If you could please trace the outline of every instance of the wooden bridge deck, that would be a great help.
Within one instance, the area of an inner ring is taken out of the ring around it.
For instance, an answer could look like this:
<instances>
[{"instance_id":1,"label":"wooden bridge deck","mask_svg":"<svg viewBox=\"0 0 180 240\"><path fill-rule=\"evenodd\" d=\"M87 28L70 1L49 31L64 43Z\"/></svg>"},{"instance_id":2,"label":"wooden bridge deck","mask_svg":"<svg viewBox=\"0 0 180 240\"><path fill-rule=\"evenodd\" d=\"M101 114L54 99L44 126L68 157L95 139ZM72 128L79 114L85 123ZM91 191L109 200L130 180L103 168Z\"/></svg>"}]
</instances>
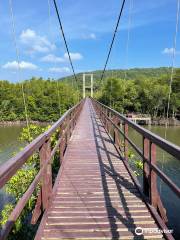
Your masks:
<instances>
[{"instance_id":1,"label":"wooden bridge deck","mask_svg":"<svg viewBox=\"0 0 180 240\"><path fill-rule=\"evenodd\" d=\"M52 201L49 207L46 211L40 224L35 240L44 239L48 240L65 239L158 239L163 237L158 233L145 233L138 237L135 232L135 227L150 228L158 228L148 209L142 200L133 182L109 137L97 116L91 104L90 100L86 100L71 138L65 154L64 159L57 178L53 191Z\"/></svg>"}]
</instances>

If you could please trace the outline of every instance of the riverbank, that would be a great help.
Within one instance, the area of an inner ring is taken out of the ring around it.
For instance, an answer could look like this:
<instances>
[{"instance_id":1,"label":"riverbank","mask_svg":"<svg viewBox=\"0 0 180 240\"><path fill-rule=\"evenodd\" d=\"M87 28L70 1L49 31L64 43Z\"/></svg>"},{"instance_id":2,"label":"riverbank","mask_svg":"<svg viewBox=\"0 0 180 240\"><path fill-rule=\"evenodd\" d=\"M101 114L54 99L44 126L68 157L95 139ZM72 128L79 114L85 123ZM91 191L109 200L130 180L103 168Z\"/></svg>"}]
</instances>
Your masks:
<instances>
[{"instance_id":1,"label":"riverbank","mask_svg":"<svg viewBox=\"0 0 180 240\"><path fill-rule=\"evenodd\" d=\"M26 121L22 121L19 120L15 121L0 121L0 126L26 126ZM53 122L49 122L33 121L29 121L29 124L42 125L42 126L51 125L53 124Z\"/></svg>"},{"instance_id":2,"label":"riverbank","mask_svg":"<svg viewBox=\"0 0 180 240\"><path fill-rule=\"evenodd\" d=\"M151 122L150 125L159 126L165 126L167 122L168 127L169 126L180 126L180 121L174 118L169 118L168 120L165 118L155 118L150 121ZM19 120L15 121L0 121L0 126L26 126L26 121L22 121ZM31 124L39 125L44 126L51 125L55 122L49 122L33 121L28 122ZM149 122L147 121L136 121L141 125L149 125Z\"/></svg>"},{"instance_id":3,"label":"riverbank","mask_svg":"<svg viewBox=\"0 0 180 240\"><path fill-rule=\"evenodd\" d=\"M167 124L169 126L180 126L180 121L175 118L169 118L168 120L165 118L155 118L157 119L152 119L151 124L151 125L160 126L165 126Z\"/></svg>"}]
</instances>

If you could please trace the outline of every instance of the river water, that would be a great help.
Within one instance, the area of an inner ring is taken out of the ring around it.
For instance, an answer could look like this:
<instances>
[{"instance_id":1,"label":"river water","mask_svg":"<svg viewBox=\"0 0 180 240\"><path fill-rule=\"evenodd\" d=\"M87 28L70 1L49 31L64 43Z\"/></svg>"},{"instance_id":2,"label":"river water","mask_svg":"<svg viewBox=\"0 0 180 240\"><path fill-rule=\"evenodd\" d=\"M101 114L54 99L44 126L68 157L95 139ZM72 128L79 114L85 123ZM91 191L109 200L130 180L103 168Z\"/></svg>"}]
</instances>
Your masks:
<instances>
[{"instance_id":1,"label":"river water","mask_svg":"<svg viewBox=\"0 0 180 240\"><path fill-rule=\"evenodd\" d=\"M23 143L18 140L20 133L22 129L22 127L18 126L10 126L4 127L0 126L0 164L8 159L19 150Z\"/></svg>"},{"instance_id":2,"label":"river water","mask_svg":"<svg viewBox=\"0 0 180 240\"><path fill-rule=\"evenodd\" d=\"M159 191L161 195L163 203L167 211L167 215L169 220L169 225L168 223L169 228L173 229L176 239L180 239L180 201L165 184L158 179L158 183ZM12 157L14 153L18 151L24 144L18 140L19 135L23 127L17 126L9 126L7 127L0 127L0 164L1 164L11 157ZM180 187L180 161L176 160L171 156L157 149L157 161L158 165L170 178L172 180ZM180 127L168 127L167 132L167 139L175 144L180 146ZM153 126L147 127L148 129L164 138L165 128L161 126ZM130 128L130 133L131 139L136 140L136 142L139 142L139 147L142 147L142 140L140 136ZM0 192L0 208L2 207L3 203L9 201L9 198L4 194L2 190Z\"/></svg>"}]
</instances>

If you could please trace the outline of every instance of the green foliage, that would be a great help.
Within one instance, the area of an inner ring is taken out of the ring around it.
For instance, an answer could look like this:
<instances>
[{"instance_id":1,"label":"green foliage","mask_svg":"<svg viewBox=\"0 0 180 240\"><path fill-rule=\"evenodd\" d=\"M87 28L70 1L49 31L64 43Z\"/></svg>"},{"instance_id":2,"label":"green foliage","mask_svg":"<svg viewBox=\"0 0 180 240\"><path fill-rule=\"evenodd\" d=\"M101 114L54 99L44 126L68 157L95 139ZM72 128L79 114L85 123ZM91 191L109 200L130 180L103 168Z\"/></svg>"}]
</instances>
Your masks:
<instances>
[{"instance_id":1,"label":"green foliage","mask_svg":"<svg viewBox=\"0 0 180 240\"><path fill-rule=\"evenodd\" d=\"M16 204L26 191L34 179L37 174L39 170L39 164L40 160L38 154L34 154L33 156L29 158L22 168L18 170L14 176L9 180L5 187L5 191L11 196L13 197L13 201L9 204L5 205L3 211L2 209L0 220L1 218L0 225L1 228L6 222L9 216L13 209ZM9 235L8 239L33 239L33 235L35 231L36 226L29 225L29 220L37 198L37 194L41 188L39 184L36 189L28 201L20 216L15 223L10 235ZM29 126L31 137L33 139L48 129L50 126L43 127L30 124L32 125ZM59 172L58 171L59 167L59 155L57 151L54 158L52 166L53 170L53 182L55 177L55 173ZM27 127L24 127L20 135L20 140L24 142L29 142L29 133ZM57 141L57 138L59 134L59 131L56 131L51 138L51 147L54 147ZM23 237L26 236L26 238Z\"/></svg>"},{"instance_id":2,"label":"green foliage","mask_svg":"<svg viewBox=\"0 0 180 240\"><path fill-rule=\"evenodd\" d=\"M34 139L39 135L47 130L50 126L50 125L46 127L43 127L38 125L30 124L28 129L27 127L26 127L22 129L22 132L20 134L19 140L23 142L27 142L27 143L32 141ZM30 139L29 137L30 134Z\"/></svg>"},{"instance_id":3,"label":"green foliage","mask_svg":"<svg viewBox=\"0 0 180 240\"><path fill-rule=\"evenodd\" d=\"M152 117L164 117L167 110L167 106L169 90L169 81L170 75L163 68L163 70L159 76L155 77L155 74L150 74L150 76L144 76L140 75L141 77L137 78L135 74L134 79L130 79L127 77L126 80L119 78L107 78L104 83L104 86L100 95L100 90L96 95L99 100L105 104L110 106L116 110L122 113L133 112L138 112L142 114L148 114ZM180 86L179 82L180 76L180 69L176 69L176 71L173 77L172 91L171 96L169 116L174 116L180 112ZM154 70L155 72L159 69L151 69L152 73ZM127 71L127 76L128 76L129 71L132 72L131 70ZM136 73L138 77L138 69ZM139 70L139 74L143 71ZM150 73L150 69L146 71Z\"/></svg>"},{"instance_id":4,"label":"green foliage","mask_svg":"<svg viewBox=\"0 0 180 240\"><path fill-rule=\"evenodd\" d=\"M124 79L126 75L126 79L129 80L135 80L153 79L158 80L156 79L162 78L169 79L171 70L171 68L165 67L162 67L158 68L135 68L127 70L123 69L118 69L106 70L104 78L105 80L110 78L115 77L118 79ZM98 70L96 71L92 71L94 80L95 89L98 89L100 85L100 82L102 71ZM79 83L79 87L82 87L82 77L83 73L80 73L76 75ZM68 83L71 83L73 76L69 76L62 79L60 79Z\"/></svg>"},{"instance_id":5,"label":"green foliage","mask_svg":"<svg viewBox=\"0 0 180 240\"><path fill-rule=\"evenodd\" d=\"M134 170L133 171L136 176L142 176L143 172L143 162L139 159L137 159L134 157L130 159L132 166L133 164L133 168Z\"/></svg>"},{"instance_id":6,"label":"green foliage","mask_svg":"<svg viewBox=\"0 0 180 240\"><path fill-rule=\"evenodd\" d=\"M137 157L132 150L129 150L128 152L128 156L130 164L132 168L135 175L138 176L142 175L143 171L142 172L143 168L143 164L142 160L138 159Z\"/></svg>"},{"instance_id":7,"label":"green foliage","mask_svg":"<svg viewBox=\"0 0 180 240\"><path fill-rule=\"evenodd\" d=\"M135 163L136 167L141 170L143 169L143 164L141 160L136 160Z\"/></svg>"},{"instance_id":8,"label":"green foliage","mask_svg":"<svg viewBox=\"0 0 180 240\"><path fill-rule=\"evenodd\" d=\"M137 88L134 83L134 81L126 81L121 79L117 79L111 78L113 79L108 79L104 87L102 95L100 99L101 101L115 109L120 112L125 112L128 110L133 110L134 108L134 104L137 99L138 95Z\"/></svg>"},{"instance_id":9,"label":"green foliage","mask_svg":"<svg viewBox=\"0 0 180 240\"><path fill-rule=\"evenodd\" d=\"M6 185L5 191L10 195L14 197L17 202L22 196L25 191L26 191L30 184L33 180L37 173L37 170L32 166L28 164L25 164L27 165L23 168L17 171L17 173L10 179Z\"/></svg>"},{"instance_id":10,"label":"green foliage","mask_svg":"<svg viewBox=\"0 0 180 240\"><path fill-rule=\"evenodd\" d=\"M102 84L100 81L101 71L94 71L94 95L97 99L123 113L130 112L138 112L144 114L149 114L153 117L161 116L159 117L164 117L167 109L167 101L169 89L170 74L171 70L170 68L147 68L141 69L135 68L128 70L112 70L106 71L102 90ZM28 113L30 120L41 121L55 121L59 118L60 110L62 114L73 105L77 102L82 91L82 73L77 74L78 83L72 86L72 76L64 78L59 80L58 85L56 81L52 80L44 80L41 78L33 78L24 82L24 88L27 105ZM14 84L7 81L0 81L0 121L4 121L25 120L24 108L21 89L21 85L18 83ZM170 115L173 116L180 112L180 69L177 68L173 77L172 92L170 106ZM78 86L79 91L76 90Z\"/></svg>"},{"instance_id":11,"label":"green foliage","mask_svg":"<svg viewBox=\"0 0 180 240\"><path fill-rule=\"evenodd\" d=\"M131 159L131 161L133 161L134 168L137 169L133 171L136 176L142 176L143 173L142 169L143 171L143 162L141 160L137 159Z\"/></svg>"},{"instance_id":12,"label":"green foliage","mask_svg":"<svg viewBox=\"0 0 180 240\"><path fill-rule=\"evenodd\" d=\"M14 206L13 205L12 203L9 203L5 205L3 211L2 209L1 215L0 226L4 225L7 221L9 216L12 211Z\"/></svg>"},{"instance_id":13,"label":"green foliage","mask_svg":"<svg viewBox=\"0 0 180 240\"><path fill-rule=\"evenodd\" d=\"M34 121L55 121L59 118L60 112L63 113L77 102L79 93L76 89L69 84L61 81L59 81L58 86L56 81L52 80L44 80L41 78L33 78L30 80L24 81L24 88L27 106L29 118ZM6 121L25 120L24 108L22 95L21 84L17 83L11 83L7 81L0 81L0 121ZM60 109L58 108L60 104Z\"/></svg>"}]
</instances>

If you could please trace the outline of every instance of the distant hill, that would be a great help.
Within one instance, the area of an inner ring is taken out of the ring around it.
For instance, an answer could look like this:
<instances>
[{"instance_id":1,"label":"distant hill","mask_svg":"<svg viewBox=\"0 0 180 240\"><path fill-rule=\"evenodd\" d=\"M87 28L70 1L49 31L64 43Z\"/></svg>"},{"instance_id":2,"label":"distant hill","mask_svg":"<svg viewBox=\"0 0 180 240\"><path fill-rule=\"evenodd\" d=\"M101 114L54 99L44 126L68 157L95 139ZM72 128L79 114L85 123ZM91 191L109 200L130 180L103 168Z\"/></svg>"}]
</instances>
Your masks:
<instances>
[{"instance_id":1,"label":"distant hill","mask_svg":"<svg viewBox=\"0 0 180 240\"><path fill-rule=\"evenodd\" d=\"M169 77L171 72L171 68L165 67L161 67L157 68L135 68L127 70L121 69L111 70L107 70L105 74L105 78L112 78L110 77L117 78L121 78L121 79L125 78L125 73L126 75L126 79L132 80L151 79L159 79L164 77L167 78ZM90 72L94 74L94 84L97 85L101 77L102 71L98 70ZM69 76L64 78L58 79L61 80L71 82L73 77L74 76ZM82 82L82 77L83 73L78 73L77 75L78 81Z\"/></svg>"}]
</instances>

